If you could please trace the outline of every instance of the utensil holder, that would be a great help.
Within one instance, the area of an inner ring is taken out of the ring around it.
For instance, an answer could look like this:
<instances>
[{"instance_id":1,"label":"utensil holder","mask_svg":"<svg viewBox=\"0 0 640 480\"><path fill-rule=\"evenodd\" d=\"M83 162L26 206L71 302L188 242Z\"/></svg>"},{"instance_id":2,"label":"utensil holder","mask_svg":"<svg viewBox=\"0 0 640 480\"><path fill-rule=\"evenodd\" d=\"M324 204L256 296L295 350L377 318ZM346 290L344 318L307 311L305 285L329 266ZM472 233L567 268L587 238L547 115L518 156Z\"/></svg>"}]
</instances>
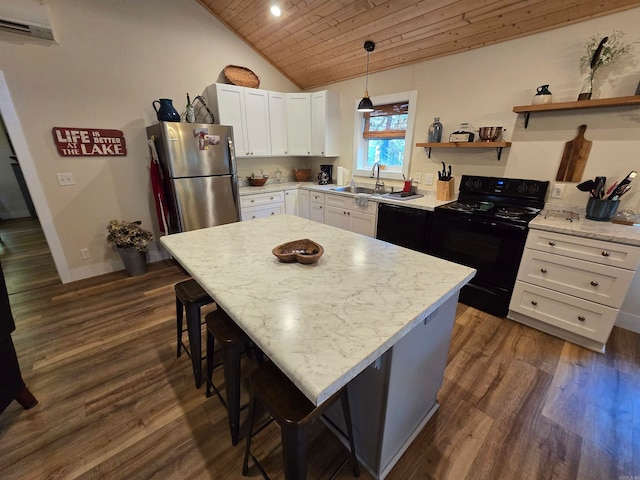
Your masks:
<instances>
[{"instance_id":1,"label":"utensil holder","mask_svg":"<svg viewBox=\"0 0 640 480\"><path fill-rule=\"evenodd\" d=\"M453 178L449 179L451 180L446 181L438 180L437 185L436 196L437 200L453 200L455 195L455 183Z\"/></svg>"},{"instance_id":2,"label":"utensil holder","mask_svg":"<svg viewBox=\"0 0 640 480\"><path fill-rule=\"evenodd\" d=\"M602 221L608 221L612 219L616 212L620 203L620 200L613 200L599 199L591 197L588 201L586 208L586 218L591 220Z\"/></svg>"}]
</instances>

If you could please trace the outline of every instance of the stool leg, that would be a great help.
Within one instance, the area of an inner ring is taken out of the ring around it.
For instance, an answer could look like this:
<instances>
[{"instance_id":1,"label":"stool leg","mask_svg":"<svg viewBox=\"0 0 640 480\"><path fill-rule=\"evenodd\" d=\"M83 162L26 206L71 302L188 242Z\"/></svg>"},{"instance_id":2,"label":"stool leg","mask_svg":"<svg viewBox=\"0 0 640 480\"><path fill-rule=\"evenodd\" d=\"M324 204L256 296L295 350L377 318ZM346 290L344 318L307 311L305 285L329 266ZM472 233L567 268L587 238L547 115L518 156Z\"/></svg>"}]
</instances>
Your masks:
<instances>
[{"instance_id":1,"label":"stool leg","mask_svg":"<svg viewBox=\"0 0 640 480\"><path fill-rule=\"evenodd\" d=\"M26 410L32 408L37 405L38 401L32 394L25 385L16 395L15 400Z\"/></svg>"},{"instance_id":2,"label":"stool leg","mask_svg":"<svg viewBox=\"0 0 640 480\"><path fill-rule=\"evenodd\" d=\"M181 357L181 350L183 322L183 305L181 301L176 297L176 314L177 336L177 357Z\"/></svg>"},{"instance_id":3,"label":"stool leg","mask_svg":"<svg viewBox=\"0 0 640 480\"><path fill-rule=\"evenodd\" d=\"M248 460L250 452L251 441L253 434L255 408L257 401L255 397L252 392L250 401L248 414L249 416L249 427L246 439L245 448L245 453L243 463L242 472L243 476L247 476L248 472Z\"/></svg>"},{"instance_id":4,"label":"stool leg","mask_svg":"<svg viewBox=\"0 0 640 480\"><path fill-rule=\"evenodd\" d=\"M352 421L350 409L350 405L348 393L348 387L345 387L341 396L342 407L350 445L352 462L353 462L353 474L355 477L359 477L360 473L358 462L356 457L355 448L354 436L352 426Z\"/></svg>"},{"instance_id":5,"label":"stool leg","mask_svg":"<svg viewBox=\"0 0 640 480\"><path fill-rule=\"evenodd\" d=\"M306 480L307 462L307 430L306 426L300 426L280 425L281 432L285 480Z\"/></svg>"},{"instance_id":6,"label":"stool leg","mask_svg":"<svg viewBox=\"0 0 640 480\"><path fill-rule=\"evenodd\" d=\"M226 399L230 432L233 446L238 443L239 429L240 403L240 376L242 343L231 346L222 345L222 356L226 395Z\"/></svg>"},{"instance_id":7,"label":"stool leg","mask_svg":"<svg viewBox=\"0 0 640 480\"><path fill-rule=\"evenodd\" d=\"M196 388L200 388L202 382L201 375L202 364L201 353L201 327L200 316L201 318L200 306L196 304L192 304L187 307L187 313L186 317L188 334L191 353L192 366L195 380Z\"/></svg>"},{"instance_id":8,"label":"stool leg","mask_svg":"<svg viewBox=\"0 0 640 480\"><path fill-rule=\"evenodd\" d=\"M214 347L215 339L211 332L207 330L206 339L206 397L210 397L212 394L212 378L214 362Z\"/></svg>"}]
</instances>

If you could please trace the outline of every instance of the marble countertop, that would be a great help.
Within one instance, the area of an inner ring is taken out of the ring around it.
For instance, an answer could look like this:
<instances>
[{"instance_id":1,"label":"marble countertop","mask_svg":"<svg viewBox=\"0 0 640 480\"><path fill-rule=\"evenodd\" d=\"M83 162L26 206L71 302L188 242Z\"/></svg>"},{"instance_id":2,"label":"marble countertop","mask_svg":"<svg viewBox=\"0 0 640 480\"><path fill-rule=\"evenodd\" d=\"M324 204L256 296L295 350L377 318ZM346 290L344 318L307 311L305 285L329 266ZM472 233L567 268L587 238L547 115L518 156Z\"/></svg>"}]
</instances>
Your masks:
<instances>
[{"instance_id":1,"label":"marble countertop","mask_svg":"<svg viewBox=\"0 0 640 480\"><path fill-rule=\"evenodd\" d=\"M161 237L161 243L297 386L318 406L363 370L454 294L476 274L473 269L337 228L289 215L275 216ZM322 245L325 253L316 264L280 263L271 250L279 244L306 237Z\"/></svg>"},{"instance_id":2,"label":"marble countertop","mask_svg":"<svg viewBox=\"0 0 640 480\"><path fill-rule=\"evenodd\" d=\"M529 228L533 229L556 232L570 235L629 245L640 246L640 227L617 224L609 222L597 221L586 219L584 213L584 209L576 209L566 208L567 211L577 213L579 218L571 220L566 219L555 213L564 209L557 207L546 207L553 214L544 216L544 211L529 223Z\"/></svg>"},{"instance_id":3,"label":"marble countertop","mask_svg":"<svg viewBox=\"0 0 640 480\"><path fill-rule=\"evenodd\" d=\"M318 185L317 183L305 182L294 182L272 183L267 182L263 187L256 187L246 186L240 187L239 191L241 196L279 191L282 191L291 188L300 188L343 196L355 197L355 194L347 192L340 192L332 190L337 185ZM420 191L424 196L420 198L411 200L400 200L387 198L376 195L370 195L369 200L374 202L394 204L413 208L433 211L434 207L451 202L451 200L446 201L436 200L435 191ZM361 186L366 184L357 184Z\"/></svg>"}]
</instances>

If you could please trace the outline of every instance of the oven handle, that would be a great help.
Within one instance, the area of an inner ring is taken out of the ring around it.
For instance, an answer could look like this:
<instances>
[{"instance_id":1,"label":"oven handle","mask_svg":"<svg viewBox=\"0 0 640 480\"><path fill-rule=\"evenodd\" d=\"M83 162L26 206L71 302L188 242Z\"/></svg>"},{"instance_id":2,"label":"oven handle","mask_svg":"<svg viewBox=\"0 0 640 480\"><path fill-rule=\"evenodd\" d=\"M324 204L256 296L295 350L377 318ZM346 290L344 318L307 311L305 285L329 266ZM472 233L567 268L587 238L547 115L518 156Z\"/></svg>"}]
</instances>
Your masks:
<instances>
[{"instance_id":1,"label":"oven handle","mask_svg":"<svg viewBox=\"0 0 640 480\"><path fill-rule=\"evenodd\" d=\"M494 222L487 220L482 220L475 218L464 218L456 217L456 220L460 220L476 224L484 225L492 227L497 227L501 228L505 230L518 231L527 231L529 227L521 225L507 224Z\"/></svg>"}]
</instances>

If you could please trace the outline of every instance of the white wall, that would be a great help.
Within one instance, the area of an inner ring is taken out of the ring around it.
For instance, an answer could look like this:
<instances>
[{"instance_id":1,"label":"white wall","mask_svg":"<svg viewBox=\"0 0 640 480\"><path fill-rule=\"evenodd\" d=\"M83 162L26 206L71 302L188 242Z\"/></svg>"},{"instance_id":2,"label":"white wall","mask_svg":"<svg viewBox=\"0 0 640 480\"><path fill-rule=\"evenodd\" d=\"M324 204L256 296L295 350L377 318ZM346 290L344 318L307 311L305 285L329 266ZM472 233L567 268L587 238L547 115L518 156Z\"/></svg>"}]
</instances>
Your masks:
<instances>
[{"instance_id":1,"label":"white wall","mask_svg":"<svg viewBox=\"0 0 640 480\"><path fill-rule=\"evenodd\" d=\"M145 128L156 121L152 100L171 97L179 110L183 110L187 91L193 96L203 93L207 85L217 81L225 65L232 64L243 65L260 75L262 88L280 91L298 91L296 87L193 0L166 0L131 2L112 0L89 2L78 0L49 0L48 3L56 33L58 44L0 32L0 70L4 75L10 98L26 141L25 147L19 157L25 171L33 171L34 175L26 180L30 188L41 188L40 192L31 192L50 245L61 244L59 271L64 282L122 269L122 265L115 252L106 242L106 225L111 218L142 220L144 226L157 231L147 168L149 158ZM51 131L54 126L116 129L124 131L128 152L127 157L62 157L57 154ZM72 187L58 187L56 172L72 172L77 184ZM82 260L80 248L89 248L93 259ZM156 243L150 252L151 260L161 255ZM50 223L43 217L45 204L50 211Z\"/></svg>"},{"instance_id":2,"label":"white wall","mask_svg":"<svg viewBox=\"0 0 640 480\"><path fill-rule=\"evenodd\" d=\"M419 142L426 142L427 130L436 115L444 125L444 140L461 122L470 122L474 127L497 125L507 128L503 139L514 142L512 148L503 150L502 159L498 162L494 149L480 150L433 149L429 160L421 147L412 149L411 174L430 172L435 174L443 161L452 165L454 176L465 174L489 175L554 181L565 144L576 136L579 124L587 124L586 138L593 143L584 175L584 180L605 174L611 182L625 176L633 169L640 170L640 107L613 108L532 114L528 129L524 130L524 116L512 112L514 106L530 104L538 86L548 83L555 102L575 101L582 85L579 63L585 42L593 35L605 36L615 29L624 30L628 42L640 40L640 8L519 39L466 52L370 75L368 89L372 96L412 90L418 90L418 109L414 139ZM640 43L635 45L634 54L599 72L594 99L633 95L640 80ZM363 95L364 78L358 78L328 86L341 92L342 128L340 164L352 170L354 103ZM564 198L555 204L586 206L587 196L575 188L575 184L567 184ZM623 199L621 208L640 209L640 189L637 185ZM435 186L419 185L426 190Z\"/></svg>"}]
</instances>

